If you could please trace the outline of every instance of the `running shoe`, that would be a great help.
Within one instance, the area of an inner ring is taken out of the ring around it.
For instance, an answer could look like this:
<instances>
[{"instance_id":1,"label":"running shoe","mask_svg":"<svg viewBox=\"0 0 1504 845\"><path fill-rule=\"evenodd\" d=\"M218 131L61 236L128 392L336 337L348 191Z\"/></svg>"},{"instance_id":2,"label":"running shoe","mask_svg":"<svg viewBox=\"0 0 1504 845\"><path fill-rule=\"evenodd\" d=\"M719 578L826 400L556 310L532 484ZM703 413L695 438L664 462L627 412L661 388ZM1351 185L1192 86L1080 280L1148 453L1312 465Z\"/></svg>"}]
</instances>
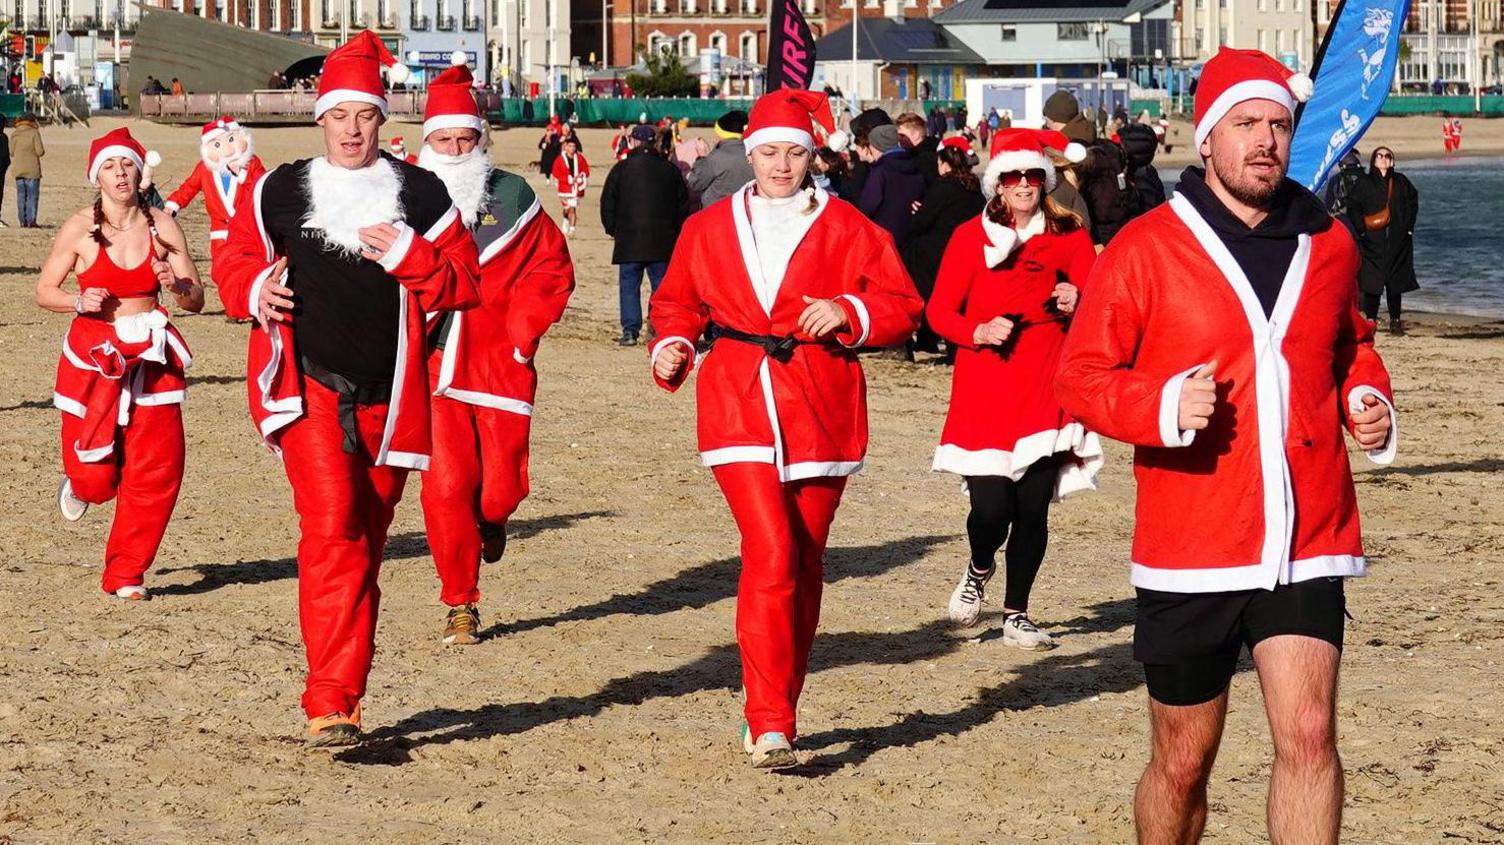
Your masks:
<instances>
[{"instance_id":1,"label":"running shoe","mask_svg":"<svg viewBox=\"0 0 1504 845\"><path fill-rule=\"evenodd\" d=\"M337 712L308 720L307 727L306 746L316 749L346 747L356 745L361 741L360 716L360 707L358 703L352 714Z\"/></svg>"},{"instance_id":2,"label":"running shoe","mask_svg":"<svg viewBox=\"0 0 1504 845\"><path fill-rule=\"evenodd\" d=\"M75 496L72 489L70 480L65 476L58 487L58 504L63 518L68 521L75 522L82 518L88 510L89 504Z\"/></svg>"},{"instance_id":3,"label":"running shoe","mask_svg":"<svg viewBox=\"0 0 1504 845\"><path fill-rule=\"evenodd\" d=\"M128 601L149 601L152 597L144 586L136 585L131 585L118 588L113 593L114 596Z\"/></svg>"},{"instance_id":4,"label":"running shoe","mask_svg":"<svg viewBox=\"0 0 1504 845\"><path fill-rule=\"evenodd\" d=\"M948 606L948 614L951 621L960 627L969 627L977 623L985 600L985 587L995 569L982 576L976 575L968 564L959 583L951 595Z\"/></svg>"},{"instance_id":5,"label":"running shoe","mask_svg":"<svg viewBox=\"0 0 1504 845\"><path fill-rule=\"evenodd\" d=\"M484 562L493 563L500 561L504 555L506 544L505 525L486 522L481 522L479 526L482 544L482 558Z\"/></svg>"},{"instance_id":6,"label":"running shoe","mask_svg":"<svg viewBox=\"0 0 1504 845\"><path fill-rule=\"evenodd\" d=\"M467 604L460 607L452 608L448 613L442 641L446 644L463 645L476 644L480 642L480 621L476 604Z\"/></svg>"},{"instance_id":7,"label":"running shoe","mask_svg":"<svg viewBox=\"0 0 1504 845\"><path fill-rule=\"evenodd\" d=\"M621 336L617 341L617 345L625 347L630 347L637 346L639 342L639 336L637 333L625 332Z\"/></svg>"},{"instance_id":8,"label":"running shoe","mask_svg":"<svg viewBox=\"0 0 1504 845\"><path fill-rule=\"evenodd\" d=\"M1054 641L1048 635L1037 628L1025 612L1007 614L1003 624L1003 644L1026 650L1046 650L1054 647Z\"/></svg>"},{"instance_id":9,"label":"running shoe","mask_svg":"<svg viewBox=\"0 0 1504 845\"><path fill-rule=\"evenodd\" d=\"M749 754L754 768L771 769L783 769L797 766L798 762L790 742L783 732L766 732L753 739L749 725L744 722L742 726L742 736L744 751Z\"/></svg>"}]
</instances>

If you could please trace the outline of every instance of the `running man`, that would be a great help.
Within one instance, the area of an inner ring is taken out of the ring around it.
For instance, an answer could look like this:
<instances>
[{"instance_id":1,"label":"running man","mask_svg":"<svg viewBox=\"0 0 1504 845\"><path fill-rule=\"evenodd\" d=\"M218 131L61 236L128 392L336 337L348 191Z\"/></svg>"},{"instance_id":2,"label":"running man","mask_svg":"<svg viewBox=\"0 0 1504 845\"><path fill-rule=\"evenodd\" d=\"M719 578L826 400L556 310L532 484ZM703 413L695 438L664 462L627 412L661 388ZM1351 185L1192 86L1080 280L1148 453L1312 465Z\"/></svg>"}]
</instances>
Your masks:
<instances>
[{"instance_id":1,"label":"running man","mask_svg":"<svg viewBox=\"0 0 1504 845\"><path fill-rule=\"evenodd\" d=\"M590 172L588 161L580 152L578 139L572 133L565 136L562 143L562 151L552 164L552 174L556 181L564 219L563 231L566 236L571 235L577 224L577 213L580 200L584 198Z\"/></svg>"},{"instance_id":2,"label":"running man","mask_svg":"<svg viewBox=\"0 0 1504 845\"><path fill-rule=\"evenodd\" d=\"M1336 697L1344 624L1344 579L1364 574L1363 546L1343 430L1378 464L1393 461L1397 434L1389 375L1373 347L1373 327L1356 308L1358 255L1350 234L1331 220L1316 196L1286 177L1295 106L1311 85L1262 52L1225 49L1207 63L1195 99L1195 141L1206 167L1186 169L1174 199L1124 228L1095 264L1065 346L1056 387L1065 410L1096 432L1134 444L1138 498L1131 574L1139 597L1134 656L1145 665L1152 732L1151 756L1135 797L1138 841L1150 845L1196 843L1207 821L1207 788L1225 720L1229 685L1242 647L1252 650L1276 749L1268 805L1269 838L1276 843L1337 843L1343 799L1343 775L1336 745Z\"/></svg>"}]
</instances>

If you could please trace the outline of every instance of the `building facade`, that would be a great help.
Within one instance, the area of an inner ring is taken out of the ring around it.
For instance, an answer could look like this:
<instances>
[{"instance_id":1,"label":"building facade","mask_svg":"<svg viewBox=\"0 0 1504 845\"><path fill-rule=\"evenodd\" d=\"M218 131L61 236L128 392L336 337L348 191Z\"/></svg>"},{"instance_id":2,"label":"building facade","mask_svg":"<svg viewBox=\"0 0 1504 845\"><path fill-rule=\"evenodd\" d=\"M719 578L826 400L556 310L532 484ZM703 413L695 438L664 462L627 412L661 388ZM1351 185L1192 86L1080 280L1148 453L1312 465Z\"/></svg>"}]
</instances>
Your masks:
<instances>
[{"instance_id":1,"label":"building facade","mask_svg":"<svg viewBox=\"0 0 1504 845\"><path fill-rule=\"evenodd\" d=\"M1180 0L1175 37L1177 55L1188 62L1204 62L1223 47L1261 50L1293 69L1309 72L1315 51L1315 15L1311 3L1325 4L1328 0Z\"/></svg>"},{"instance_id":2,"label":"building facade","mask_svg":"<svg viewBox=\"0 0 1504 845\"><path fill-rule=\"evenodd\" d=\"M606 18L610 38L599 63L612 67L630 66L638 62L642 51L656 52L666 49L687 60L698 56L703 50L716 50L724 57L732 57L757 65L766 64L767 26L770 0L610 0ZM798 0L815 38L819 38L827 29L826 6L841 0ZM590 45L585 54L601 48Z\"/></svg>"}]
</instances>

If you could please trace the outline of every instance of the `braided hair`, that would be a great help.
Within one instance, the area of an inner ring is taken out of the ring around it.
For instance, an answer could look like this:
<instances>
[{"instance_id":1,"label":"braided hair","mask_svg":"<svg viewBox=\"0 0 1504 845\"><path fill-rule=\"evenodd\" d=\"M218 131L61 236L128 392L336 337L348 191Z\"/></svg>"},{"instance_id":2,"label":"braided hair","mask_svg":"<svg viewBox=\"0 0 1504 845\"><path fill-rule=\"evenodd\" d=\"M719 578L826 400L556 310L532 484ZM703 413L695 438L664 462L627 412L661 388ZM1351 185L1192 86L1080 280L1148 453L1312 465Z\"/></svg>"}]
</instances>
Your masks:
<instances>
[{"instance_id":1,"label":"braided hair","mask_svg":"<svg viewBox=\"0 0 1504 845\"><path fill-rule=\"evenodd\" d=\"M138 190L135 195L137 208L146 218L152 239L167 254L175 254L178 250L163 238L157 228L152 213L152 207L148 201L144 192ZM96 198L93 205L93 228L90 236L102 249L113 245L103 232L106 219L104 212L101 192Z\"/></svg>"}]
</instances>

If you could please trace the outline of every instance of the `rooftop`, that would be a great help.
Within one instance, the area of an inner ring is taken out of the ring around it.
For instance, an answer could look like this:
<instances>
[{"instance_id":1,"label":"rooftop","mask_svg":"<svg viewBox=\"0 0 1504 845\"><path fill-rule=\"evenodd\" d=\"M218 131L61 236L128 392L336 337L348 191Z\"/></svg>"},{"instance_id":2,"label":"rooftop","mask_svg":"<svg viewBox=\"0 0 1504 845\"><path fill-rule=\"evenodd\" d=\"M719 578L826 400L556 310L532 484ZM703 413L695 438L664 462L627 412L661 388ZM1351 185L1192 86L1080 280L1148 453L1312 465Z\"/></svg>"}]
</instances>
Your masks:
<instances>
[{"instance_id":1,"label":"rooftop","mask_svg":"<svg viewBox=\"0 0 1504 845\"><path fill-rule=\"evenodd\" d=\"M930 18L859 18L857 60L917 64L935 63L946 64L983 64L983 59L956 39L950 36ZM815 48L819 62L851 61L852 35L849 24L826 35L817 41Z\"/></svg>"},{"instance_id":2,"label":"rooftop","mask_svg":"<svg viewBox=\"0 0 1504 845\"><path fill-rule=\"evenodd\" d=\"M965 0L935 15L932 20L947 25L970 23L1036 23L1097 21L1116 22L1136 13L1145 14L1166 4L1169 0L1067 0Z\"/></svg>"}]
</instances>

